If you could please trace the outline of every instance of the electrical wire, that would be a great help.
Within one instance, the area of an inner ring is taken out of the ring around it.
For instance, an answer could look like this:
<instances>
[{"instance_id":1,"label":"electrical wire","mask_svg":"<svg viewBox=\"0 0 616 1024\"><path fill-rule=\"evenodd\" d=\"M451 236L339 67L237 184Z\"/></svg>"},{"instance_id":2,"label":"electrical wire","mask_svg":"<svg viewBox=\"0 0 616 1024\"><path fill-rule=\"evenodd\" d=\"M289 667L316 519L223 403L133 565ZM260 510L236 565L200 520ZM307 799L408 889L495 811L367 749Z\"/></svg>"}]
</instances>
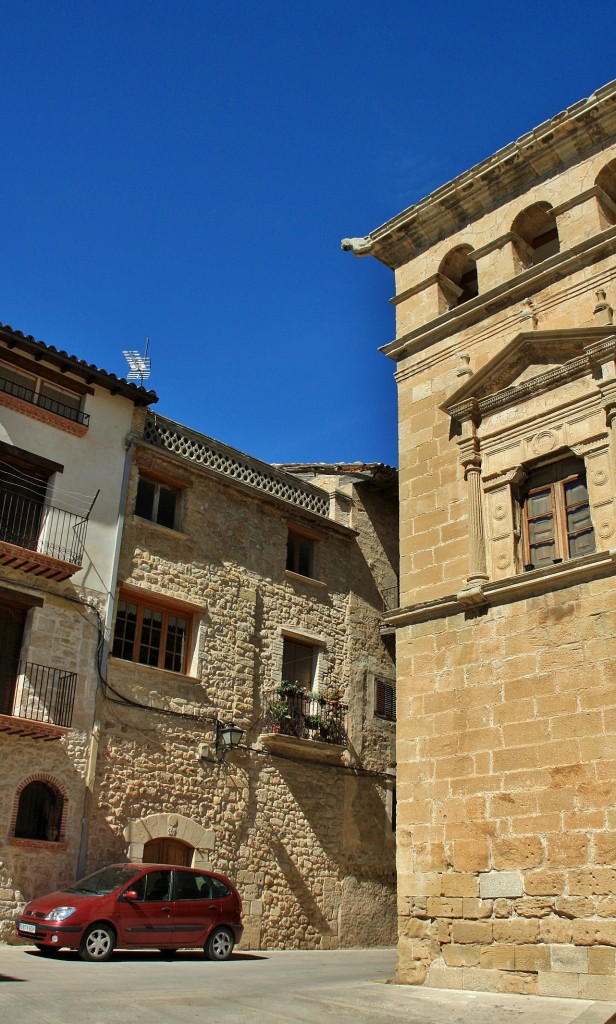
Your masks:
<instances>
[{"instance_id":1,"label":"electrical wire","mask_svg":"<svg viewBox=\"0 0 616 1024\"><path fill-rule=\"evenodd\" d=\"M389 773L376 770L367 769L356 766L317 762L307 762L305 758L293 757L268 750L264 750L247 745L239 744L232 749L263 756L268 756L276 759L288 761L295 764L304 766L308 763L322 769L330 769L344 772L355 775L378 777L392 781L396 778Z\"/></svg>"},{"instance_id":2,"label":"electrical wire","mask_svg":"<svg viewBox=\"0 0 616 1024\"><path fill-rule=\"evenodd\" d=\"M66 595L59 595L64 599L87 609L96 616L95 624L81 610L79 613L89 625L96 629L98 637L96 655L96 663L99 685L104 699L114 704L196 722L215 724L219 721L218 716L205 716L158 707L136 701L117 691L102 674L102 659L104 647L104 631L101 613L95 604ZM392 775L388 773L349 765L321 764L317 762L311 762L319 767L344 772L348 774L375 777L392 780ZM305 765L306 760L241 744L234 748L253 754ZM45 588L30 584L32 589L45 593L50 593Z\"/></svg>"}]
</instances>

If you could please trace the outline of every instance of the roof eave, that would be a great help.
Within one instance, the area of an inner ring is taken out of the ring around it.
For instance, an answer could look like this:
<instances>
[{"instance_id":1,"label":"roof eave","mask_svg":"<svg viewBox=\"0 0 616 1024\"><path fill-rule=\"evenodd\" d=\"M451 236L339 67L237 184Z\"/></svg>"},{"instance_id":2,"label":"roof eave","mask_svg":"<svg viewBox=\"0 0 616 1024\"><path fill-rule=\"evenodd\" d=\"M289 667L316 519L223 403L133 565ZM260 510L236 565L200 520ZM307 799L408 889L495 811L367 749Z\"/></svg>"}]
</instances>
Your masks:
<instances>
[{"instance_id":1,"label":"roof eave","mask_svg":"<svg viewBox=\"0 0 616 1024\"><path fill-rule=\"evenodd\" d=\"M147 406L158 402L158 395L142 386L133 384L128 381L67 353L14 329L9 325L0 324L0 340L5 342L9 348L17 348L34 356L37 360L44 359L54 365L62 372L69 372L84 379L87 383L99 385L107 390L113 395L118 394L130 400L137 406Z\"/></svg>"},{"instance_id":2,"label":"roof eave","mask_svg":"<svg viewBox=\"0 0 616 1024\"><path fill-rule=\"evenodd\" d=\"M415 254L456 231L502 201L504 197L524 190L530 184L554 174L573 158L579 158L581 136L586 149L599 148L616 135L616 80L600 88L588 98L578 102L439 188L418 203L406 209L364 237L343 240L342 247L358 256L371 255L392 269L396 269Z\"/></svg>"}]
</instances>

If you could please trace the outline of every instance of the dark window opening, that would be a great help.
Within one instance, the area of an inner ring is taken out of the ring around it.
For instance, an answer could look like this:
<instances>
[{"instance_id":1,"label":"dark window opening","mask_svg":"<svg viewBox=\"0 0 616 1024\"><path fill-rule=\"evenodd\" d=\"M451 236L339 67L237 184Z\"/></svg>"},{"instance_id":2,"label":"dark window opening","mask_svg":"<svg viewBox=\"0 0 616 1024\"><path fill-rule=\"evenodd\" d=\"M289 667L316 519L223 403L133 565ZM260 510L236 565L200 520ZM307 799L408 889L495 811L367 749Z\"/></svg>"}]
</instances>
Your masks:
<instances>
[{"instance_id":1,"label":"dark window opening","mask_svg":"<svg viewBox=\"0 0 616 1024\"><path fill-rule=\"evenodd\" d=\"M612 160L598 173L595 183L597 187L601 190L599 197L599 204L603 221L606 226L616 223L616 210L613 208L616 203L616 160ZM608 202L605 202L605 197L607 197ZM604 197L601 193L605 193Z\"/></svg>"},{"instance_id":2,"label":"dark window opening","mask_svg":"<svg viewBox=\"0 0 616 1024\"><path fill-rule=\"evenodd\" d=\"M560 248L558 232L550 204L546 202L539 202L521 212L515 219L512 225L512 232L519 240L516 247L523 267L527 268L540 263L559 252Z\"/></svg>"},{"instance_id":3,"label":"dark window opening","mask_svg":"<svg viewBox=\"0 0 616 1024\"><path fill-rule=\"evenodd\" d=\"M19 663L27 612L25 608L16 607L4 602L0 602L0 714L12 716L14 710L15 692L19 669Z\"/></svg>"},{"instance_id":4,"label":"dark window opening","mask_svg":"<svg viewBox=\"0 0 616 1024\"><path fill-rule=\"evenodd\" d=\"M63 801L61 795L49 785L40 781L34 781L25 786L19 797L19 801L14 836L20 838L57 842L60 838L60 829L63 805Z\"/></svg>"},{"instance_id":5,"label":"dark window opening","mask_svg":"<svg viewBox=\"0 0 616 1024\"><path fill-rule=\"evenodd\" d=\"M476 263L469 257L472 250L470 246L466 245L455 248L442 261L438 272L442 278L441 287L442 295L446 308L454 308L476 297L479 293L479 287Z\"/></svg>"},{"instance_id":6,"label":"dark window opening","mask_svg":"<svg viewBox=\"0 0 616 1024\"><path fill-rule=\"evenodd\" d=\"M289 531L287 541L287 550L286 569L300 575L313 577L314 548L314 542L312 539L300 534Z\"/></svg>"},{"instance_id":7,"label":"dark window opening","mask_svg":"<svg viewBox=\"0 0 616 1024\"><path fill-rule=\"evenodd\" d=\"M37 550L44 505L48 487L49 473L37 466L4 454L0 459L0 540L31 550Z\"/></svg>"},{"instance_id":8,"label":"dark window opening","mask_svg":"<svg viewBox=\"0 0 616 1024\"><path fill-rule=\"evenodd\" d=\"M310 691L313 687L315 667L315 647L285 637L283 649L283 664L282 677L284 682L296 683L306 691Z\"/></svg>"},{"instance_id":9,"label":"dark window opening","mask_svg":"<svg viewBox=\"0 0 616 1024\"><path fill-rule=\"evenodd\" d=\"M135 515L171 529L175 529L178 504L178 491L172 488L145 478L140 478L138 482L137 493L135 505Z\"/></svg>"}]
</instances>

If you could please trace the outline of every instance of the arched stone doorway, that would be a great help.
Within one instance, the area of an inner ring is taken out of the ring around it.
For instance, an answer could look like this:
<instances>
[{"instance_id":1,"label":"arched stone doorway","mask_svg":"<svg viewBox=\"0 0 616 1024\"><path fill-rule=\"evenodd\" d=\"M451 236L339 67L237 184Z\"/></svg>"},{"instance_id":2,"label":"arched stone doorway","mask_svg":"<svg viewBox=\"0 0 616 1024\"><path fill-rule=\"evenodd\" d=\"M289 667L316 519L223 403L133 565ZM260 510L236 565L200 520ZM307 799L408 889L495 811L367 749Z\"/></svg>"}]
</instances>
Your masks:
<instances>
[{"instance_id":1,"label":"arched stone doorway","mask_svg":"<svg viewBox=\"0 0 616 1024\"><path fill-rule=\"evenodd\" d=\"M181 866L192 866L194 847L176 838L165 836L149 840L144 844L143 857L143 863L171 864Z\"/></svg>"},{"instance_id":2,"label":"arched stone doorway","mask_svg":"<svg viewBox=\"0 0 616 1024\"><path fill-rule=\"evenodd\" d=\"M210 867L210 854L215 845L215 835L213 829L206 829L196 821L181 814L165 813L157 813L143 818L130 820L123 833L128 845L128 858L134 863L167 863L204 868Z\"/></svg>"}]
</instances>

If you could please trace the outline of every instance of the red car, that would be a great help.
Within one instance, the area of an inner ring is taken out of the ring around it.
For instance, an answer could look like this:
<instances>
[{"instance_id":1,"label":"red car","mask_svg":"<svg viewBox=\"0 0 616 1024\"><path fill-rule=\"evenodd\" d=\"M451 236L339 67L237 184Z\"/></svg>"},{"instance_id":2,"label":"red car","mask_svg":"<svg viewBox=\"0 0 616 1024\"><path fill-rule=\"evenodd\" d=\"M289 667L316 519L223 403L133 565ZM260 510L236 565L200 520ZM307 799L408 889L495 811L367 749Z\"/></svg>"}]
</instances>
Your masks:
<instances>
[{"instance_id":1,"label":"red car","mask_svg":"<svg viewBox=\"0 0 616 1024\"><path fill-rule=\"evenodd\" d=\"M157 948L166 953L185 947L203 947L207 958L220 961L228 959L243 933L241 900L233 884L224 875L169 865L139 865L127 863L108 866L65 888L35 899L27 904L17 924L18 935L31 940L43 954L52 954L64 947L77 950L84 961L105 961L116 948Z\"/></svg>"}]
</instances>

